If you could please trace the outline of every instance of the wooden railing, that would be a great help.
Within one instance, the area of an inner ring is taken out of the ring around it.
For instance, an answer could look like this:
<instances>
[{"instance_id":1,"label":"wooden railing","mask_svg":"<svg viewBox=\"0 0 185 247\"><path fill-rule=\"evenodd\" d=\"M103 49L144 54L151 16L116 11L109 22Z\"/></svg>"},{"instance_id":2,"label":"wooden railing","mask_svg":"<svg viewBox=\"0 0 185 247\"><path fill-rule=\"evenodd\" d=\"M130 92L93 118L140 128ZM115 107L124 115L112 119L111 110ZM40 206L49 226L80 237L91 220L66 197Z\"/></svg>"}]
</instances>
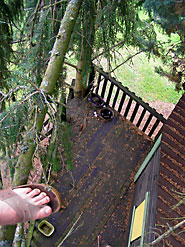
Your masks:
<instances>
[{"instance_id":1,"label":"wooden railing","mask_svg":"<svg viewBox=\"0 0 185 247\"><path fill-rule=\"evenodd\" d=\"M123 116L127 119L131 121L136 126L150 137L156 140L160 134L162 126L166 120L162 115L157 112L154 108L150 107L148 103L143 102L143 100L134 93L103 71L95 66L94 87L95 85L94 92L103 98L107 105L108 105L117 111Z\"/></svg>"}]
</instances>

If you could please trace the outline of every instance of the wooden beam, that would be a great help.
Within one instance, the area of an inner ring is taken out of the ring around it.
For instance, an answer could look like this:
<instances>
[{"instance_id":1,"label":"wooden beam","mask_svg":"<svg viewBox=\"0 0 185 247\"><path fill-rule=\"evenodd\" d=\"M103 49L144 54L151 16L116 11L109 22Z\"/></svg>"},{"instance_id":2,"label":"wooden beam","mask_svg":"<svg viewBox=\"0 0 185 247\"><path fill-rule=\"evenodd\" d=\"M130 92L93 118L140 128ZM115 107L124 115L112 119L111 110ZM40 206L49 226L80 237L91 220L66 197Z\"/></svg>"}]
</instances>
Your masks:
<instances>
[{"instance_id":1,"label":"wooden beam","mask_svg":"<svg viewBox=\"0 0 185 247\"><path fill-rule=\"evenodd\" d=\"M134 182L136 183L137 180L142 173L143 171L146 167L150 161L152 157L158 148L161 142L161 140L162 134L161 134L153 146L151 150L145 159L138 171L136 175L135 174Z\"/></svg>"}]
</instances>

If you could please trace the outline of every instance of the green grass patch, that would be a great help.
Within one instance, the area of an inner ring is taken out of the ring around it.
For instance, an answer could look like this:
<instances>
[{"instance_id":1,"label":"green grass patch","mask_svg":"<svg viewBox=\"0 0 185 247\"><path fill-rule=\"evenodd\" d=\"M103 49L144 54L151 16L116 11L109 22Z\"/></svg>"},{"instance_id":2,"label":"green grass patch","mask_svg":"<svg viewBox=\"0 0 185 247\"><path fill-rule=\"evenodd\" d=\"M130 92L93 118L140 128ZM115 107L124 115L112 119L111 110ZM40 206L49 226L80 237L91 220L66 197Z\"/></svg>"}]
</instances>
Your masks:
<instances>
[{"instance_id":1,"label":"green grass patch","mask_svg":"<svg viewBox=\"0 0 185 247\"><path fill-rule=\"evenodd\" d=\"M170 82L167 78L161 76L155 72L155 66L163 66L162 62L158 59L150 58L150 61L144 54L140 54L135 57L129 62L120 67L115 71L117 79L125 86L126 86L132 91L136 93L136 95L140 97L147 102L162 101L176 104L181 96L183 94L175 91L175 83ZM128 54L128 51L123 50L121 53L125 55L127 51L127 57L119 59L118 64L122 62L122 61L132 54Z\"/></svg>"}]
</instances>

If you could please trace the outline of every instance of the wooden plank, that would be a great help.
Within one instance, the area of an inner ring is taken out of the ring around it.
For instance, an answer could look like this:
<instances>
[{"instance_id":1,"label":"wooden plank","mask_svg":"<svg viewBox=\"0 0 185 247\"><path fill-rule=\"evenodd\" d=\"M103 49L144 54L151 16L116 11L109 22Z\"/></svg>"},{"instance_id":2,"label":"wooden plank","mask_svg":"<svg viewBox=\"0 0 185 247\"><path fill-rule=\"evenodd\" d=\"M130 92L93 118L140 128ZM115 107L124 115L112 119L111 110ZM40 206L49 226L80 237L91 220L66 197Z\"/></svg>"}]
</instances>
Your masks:
<instances>
[{"instance_id":1,"label":"wooden plank","mask_svg":"<svg viewBox=\"0 0 185 247\"><path fill-rule=\"evenodd\" d=\"M118 86L116 92L113 102L112 107L114 109L118 98L119 92L120 90Z\"/></svg>"},{"instance_id":2,"label":"wooden plank","mask_svg":"<svg viewBox=\"0 0 185 247\"><path fill-rule=\"evenodd\" d=\"M149 205L149 199L150 193L151 192L147 191L145 197L145 201L144 216L143 222L142 233L140 243L140 247L143 247L144 245L145 230L147 224L146 220L147 222L147 217Z\"/></svg>"},{"instance_id":3,"label":"wooden plank","mask_svg":"<svg viewBox=\"0 0 185 247\"><path fill-rule=\"evenodd\" d=\"M154 132L159 124L160 123L159 119L156 119L156 120L153 126L148 135L150 138Z\"/></svg>"},{"instance_id":4,"label":"wooden plank","mask_svg":"<svg viewBox=\"0 0 185 247\"><path fill-rule=\"evenodd\" d=\"M99 74L97 82L97 85L95 93L98 94L98 93L100 86L101 78L102 76L100 72Z\"/></svg>"},{"instance_id":5,"label":"wooden plank","mask_svg":"<svg viewBox=\"0 0 185 247\"><path fill-rule=\"evenodd\" d=\"M102 226L104 226L100 234L99 228L100 223L93 233L94 239L94 240L93 244L90 243L86 246L97 247L97 236L102 236L99 240L100 246L105 247L108 243L112 246L123 246L123 244L127 239L127 233L126 235L123 229L128 229L128 223L126 219L127 218L129 217L128 212L129 211L131 212L131 208L129 206L130 210L128 208L128 203L132 200L134 191L132 191L128 189L126 191L126 186L124 186L124 187L121 191L121 201L119 197L118 196L114 203L110 208L109 211L112 210L112 212L111 217L107 220L109 221L101 221Z\"/></svg>"},{"instance_id":6,"label":"wooden plank","mask_svg":"<svg viewBox=\"0 0 185 247\"><path fill-rule=\"evenodd\" d=\"M134 110L130 119L131 122L133 122L136 116L137 112L139 108L139 103L136 103Z\"/></svg>"},{"instance_id":7,"label":"wooden plank","mask_svg":"<svg viewBox=\"0 0 185 247\"><path fill-rule=\"evenodd\" d=\"M155 220L155 216L157 201L158 181L159 174L160 160L160 146L155 152L149 163L142 172L140 176L137 180L135 184L135 190L134 205L137 206L141 203L145 196L145 194L148 190L150 192L150 196L146 226L145 237L144 243L150 243L152 242L154 238L155 226L156 221ZM139 242L131 246L140 246Z\"/></svg>"},{"instance_id":8,"label":"wooden plank","mask_svg":"<svg viewBox=\"0 0 185 247\"><path fill-rule=\"evenodd\" d=\"M124 101L125 101L126 95L123 91L123 94L118 108L118 112L120 113L122 109Z\"/></svg>"},{"instance_id":9,"label":"wooden plank","mask_svg":"<svg viewBox=\"0 0 185 247\"><path fill-rule=\"evenodd\" d=\"M112 83L109 89L109 91L106 102L107 104L108 106L111 98L111 97L114 85Z\"/></svg>"},{"instance_id":10,"label":"wooden plank","mask_svg":"<svg viewBox=\"0 0 185 247\"><path fill-rule=\"evenodd\" d=\"M136 125L139 129L139 127L145 115L146 111L146 109L144 107L143 110L137 123Z\"/></svg>"},{"instance_id":11,"label":"wooden plank","mask_svg":"<svg viewBox=\"0 0 185 247\"><path fill-rule=\"evenodd\" d=\"M107 85L107 83L108 79L106 78L104 78L103 87L102 88L101 97L104 98L105 93Z\"/></svg>"},{"instance_id":12,"label":"wooden plank","mask_svg":"<svg viewBox=\"0 0 185 247\"><path fill-rule=\"evenodd\" d=\"M150 123L153 116L151 113L150 114L142 130L144 132L145 132Z\"/></svg>"},{"instance_id":13,"label":"wooden plank","mask_svg":"<svg viewBox=\"0 0 185 247\"><path fill-rule=\"evenodd\" d=\"M124 116L126 118L130 109L133 99L131 98L130 98L125 111Z\"/></svg>"},{"instance_id":14,"label":"wooden plank","mask_svg":"<svg viewBox=\"0 0 185 247\"><path fill-rule=\"evenodd\" d=\"M97 167L97 164L101 169L102 174L101 176L104 181L100 182L96 187L96 190L93 192L84 206L84 213L80 223L84 222L84 225L67 240L64 245L67 247L72 243L76 243L77 246L91 246L88 242L94 241L94 231L101 231L101 222L104 221L110 217L110 213L109 211L110 207L114 205L116 196L120 197L119 196L120 190L125 181L128 181L129 175L130 177L130 172L137 163L139 157L142 153L142 147L137 145L137 138L134 134L127 136L132 144L134 148L133 150L128 145L124 145L125 141L128 143L128 139L121 138L127 133L126 125L118 128L119 124L114 130L113 128L107 137L109 141L105 143L107 144L106 148L97 159L95 164L93 165ZM118 147L114 144L120 139L120 145L122 153L116 151ZM129 159L131 151L134 156L133 159ZM139 155L138 148L141 150ZM126 152L129 155L125 155ZM80 211L83 211L82 207Z\"/></svg>"},{"instance_id":15,"label":"wooden plank","mask_svg":"<svg viewBox=\"0 0 185 247\"><path fill-rule=\"evenodd\" d=\"M72 171L75 181L75 188L71 191L72 187L66 187L66 192L63 193L64 176L59 174L56 185L59 192L64 194L63 200L66 208L63 212L59 212L47 219L55 226L55 234L49 238L39 237L38 241L42 240L42 245L47 247L56 246L67 233L81 212L84 212L77 226L77 230L65 241L64 247L78 246L85 247L90 246L112 214L122 195L122 190L124 186L129 180L130 174L136 167L136 165L143 155L148 147L152 143L141 136L135 135L135 131L130 127L131 123L124 121L121 117L115 118L109 122L94 118L92 113L95 109L88 109L89 117L87 124L92 127L92 128L85 128L81 136L74 135L73 151L78 161L75 165ZM93 129L93 125L89 125L90 121L97 123L96 132ZM67 181L69 186L73 179ZM85 140L85 144L81 145L82 140ZM85 224L78 228L81 223ZM116 144L119 139L119 145ZM76 124L79 124L79 119ZM84 120L82 115L82 122ZM81 110L82 106L78 109Z\"/></svg>"},{"instance_id":16,"label":"wooden plank","mask_svg":"<svg viewBox=\"0 0 185 247\"><path fill-rule=\"evenodd\" d=\"M128 245L126 246L130 247L132 232L134 220L135 208L137 207L133 206L132 215L131 221L129 234Z\"/></svg>"},{"instance_id":17,"label":"wooden plank","mask_svg":"<svg viewBox=\"0 0 185 247\"><path fill-rule=\"evenodd\" d=\"M160 135L160 136L153 146L151 150L148 154L141 166L138 171L134 178L134 182L136 183L136 182L142 173L143 171L146 167L150 161L152 157L156 151L158 149L161 142L162 135Z\"/></svg>"},{"instance_id":18,"label":"wooden plank","mask_svg":"<svg viewBox=\"0 0 185 247\"><path fill-rule=\"evenodd\" d=\"M74 167L72 171L73 177L74 180L76 185L84 174L90 168L94 161L102 151L104 146L102 142L102 140L107 137L106 136L111 129L115 126L118 119L114 118L112 121L104 122L101 124L97 130L89 140L85 146L78 155L78 156L74 161ZM71 179L68 173L64 174L63 175L63 180L60 186L60 190L62 191L62 197L65 197L69 190L68 180L72 180Z\"/></svg>"}]
</instances>

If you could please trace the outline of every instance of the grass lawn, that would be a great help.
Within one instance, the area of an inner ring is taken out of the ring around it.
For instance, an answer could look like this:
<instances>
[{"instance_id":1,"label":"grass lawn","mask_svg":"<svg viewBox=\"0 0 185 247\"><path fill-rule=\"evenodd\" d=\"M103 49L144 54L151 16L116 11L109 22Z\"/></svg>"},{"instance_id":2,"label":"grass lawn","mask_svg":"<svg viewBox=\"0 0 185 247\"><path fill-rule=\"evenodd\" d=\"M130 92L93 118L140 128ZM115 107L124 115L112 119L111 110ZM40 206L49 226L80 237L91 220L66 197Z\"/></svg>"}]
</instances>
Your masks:
<instances>
[{"instance_id":1,"label":"grass lawn","mask_svg":"<svg viewBox=\"0 0 185 247\"><path fill-rule=\"evenodd\" d=\"M162 77L155 72L155 66L159 66L159 65L163 66L160 59L155 59L151 58L150 60L146 57L144 53L141 53L125 64L120 67L115 71L116 77L123 85L128 87L132 91L136 93L136 95L140 97L147 102L162 101L176 104L181 96L182 92L178 93L175 89L175 83L170 82L166 77ZM121 63L128 57L133 54L129 54L128 51L123 50L121 53L125 55L122 58L121 55L117 61L117 64Z\"/></svg>"}]
</instances>

